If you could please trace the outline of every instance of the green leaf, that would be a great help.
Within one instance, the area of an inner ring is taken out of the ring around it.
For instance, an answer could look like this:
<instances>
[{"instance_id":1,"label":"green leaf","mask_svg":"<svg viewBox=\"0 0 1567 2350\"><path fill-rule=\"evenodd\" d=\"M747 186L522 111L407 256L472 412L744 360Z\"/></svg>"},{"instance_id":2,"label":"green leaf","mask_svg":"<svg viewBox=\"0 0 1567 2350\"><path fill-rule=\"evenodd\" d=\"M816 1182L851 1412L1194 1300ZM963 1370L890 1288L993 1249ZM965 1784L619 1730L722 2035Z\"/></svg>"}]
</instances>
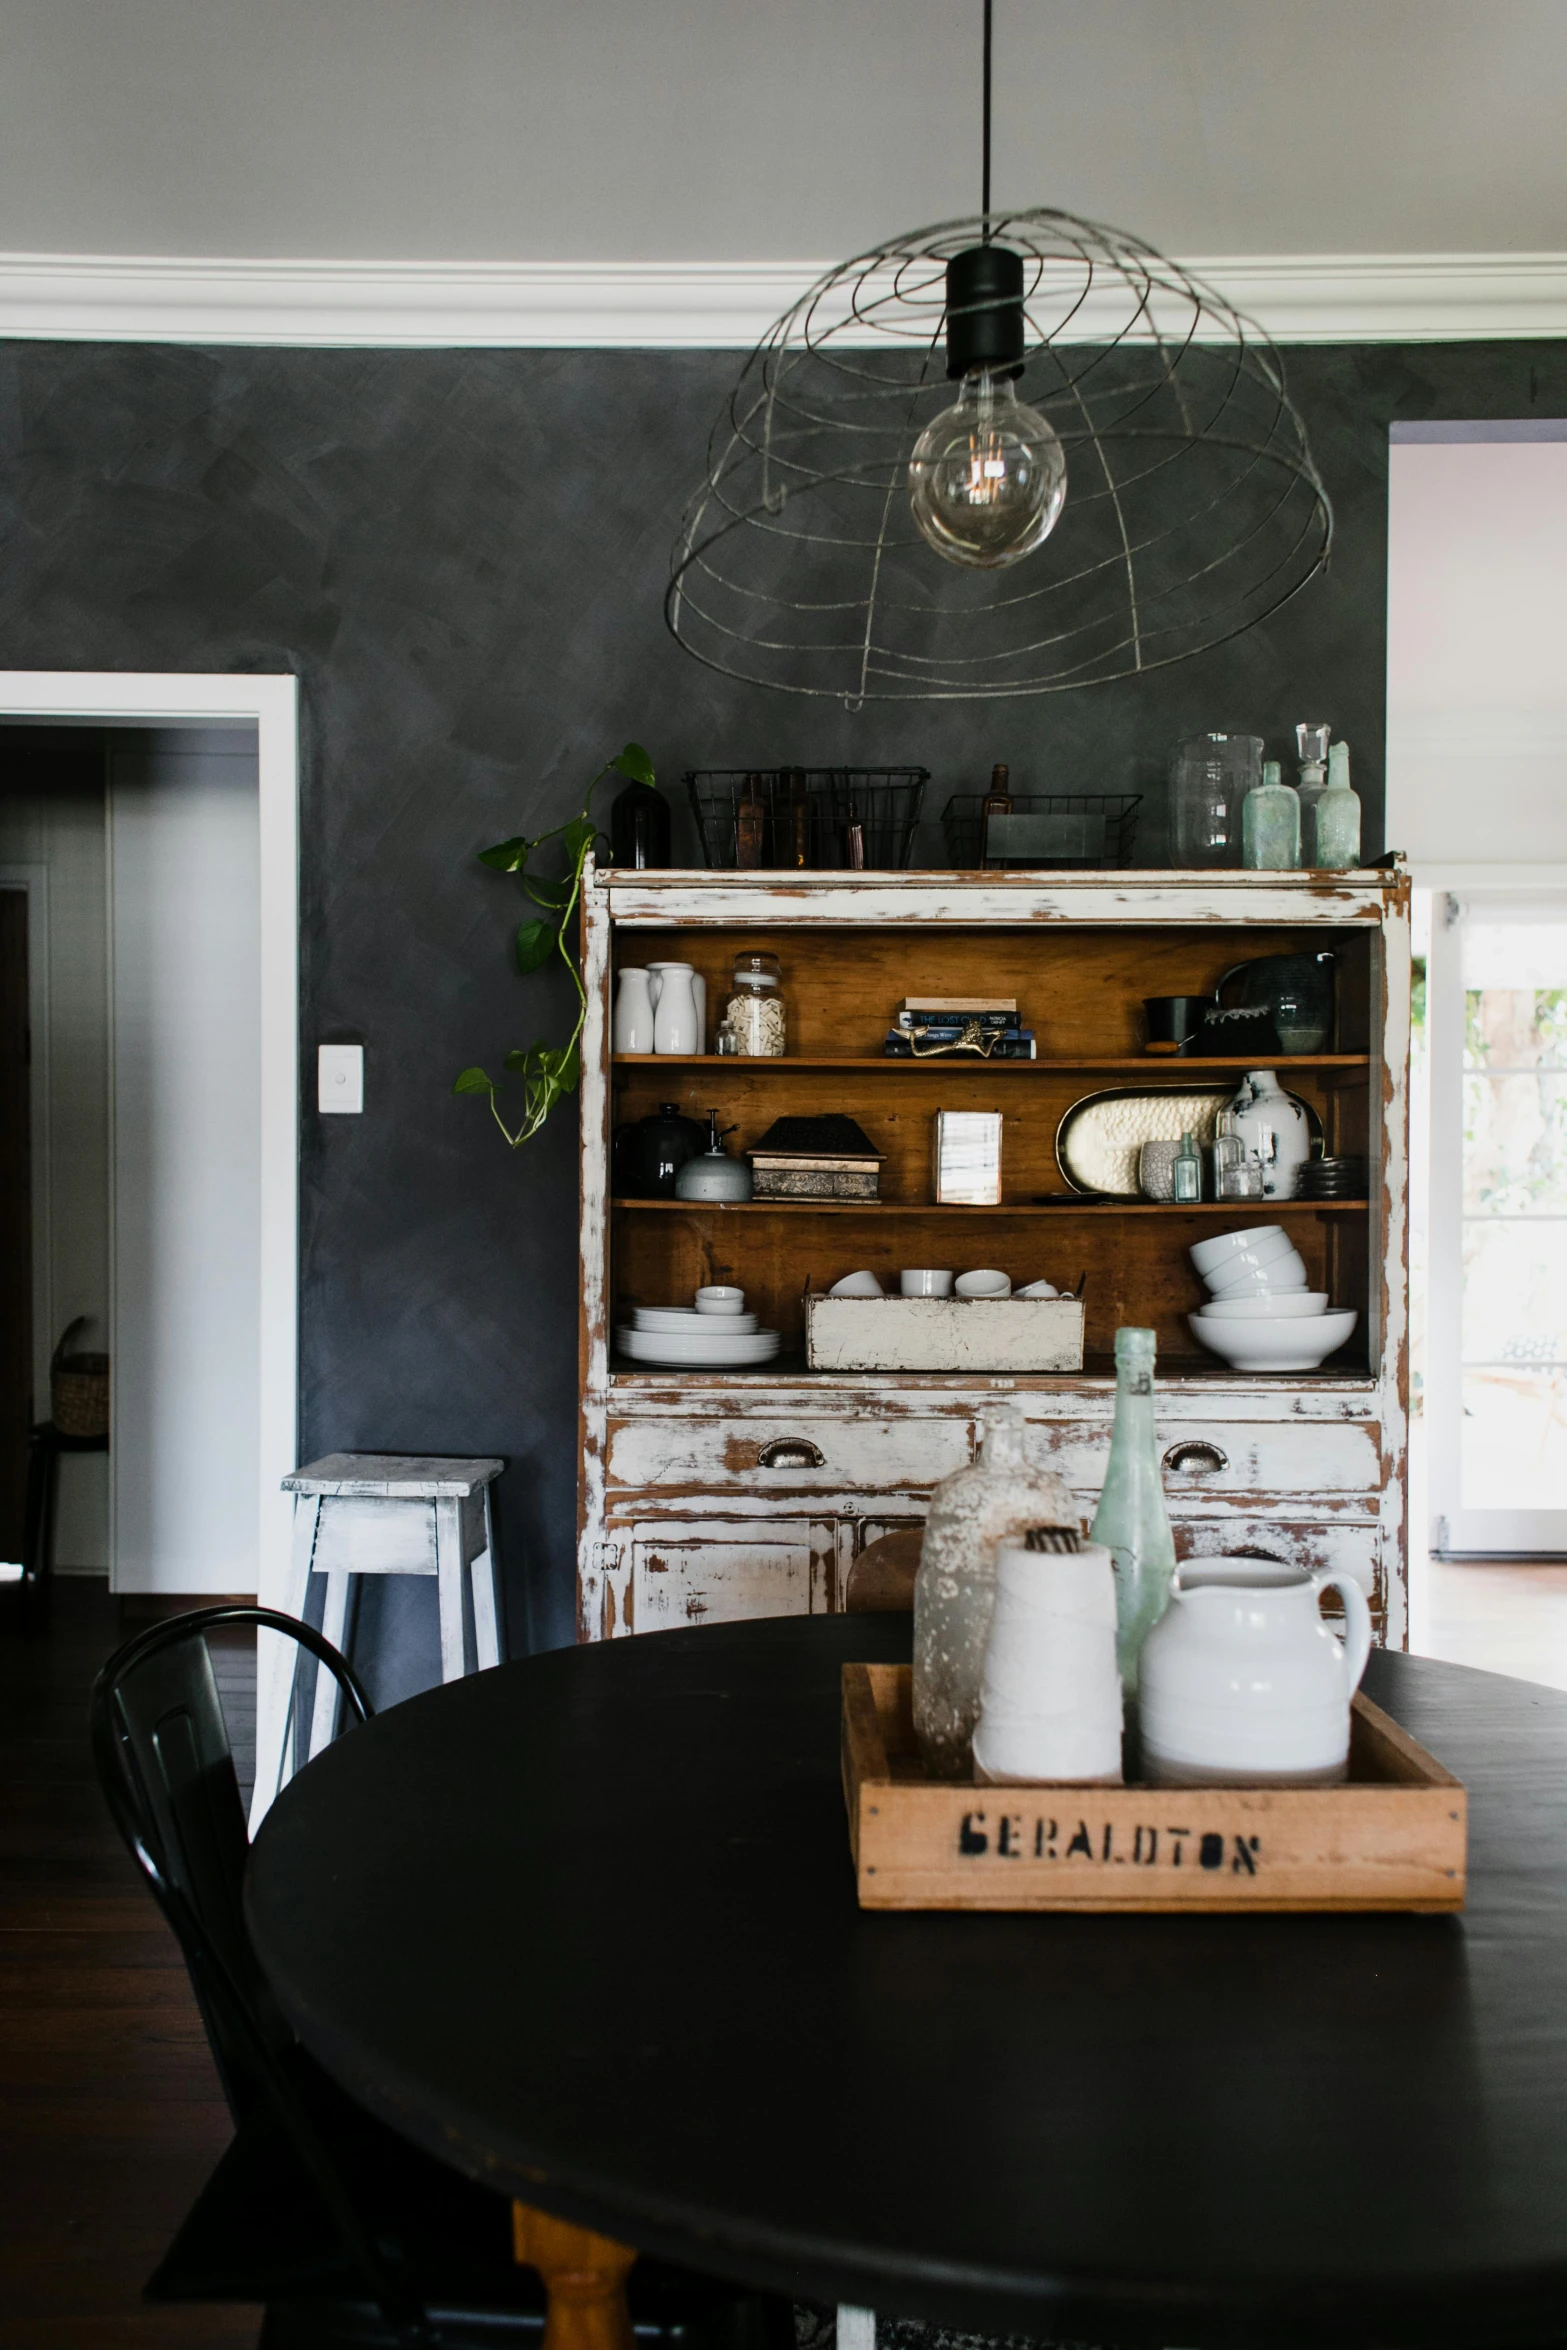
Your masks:
<instances>
[{"instance_id":1,"label":"green leaf","mask_svg":"<svg viewBox=\"0 0 1567 2350\"><path fill-rule=\"evenodd\" d=\"M629 742L618 755L609 762L611 769L633 781L652 787L656 781L654 768L648 753L639 743Z\"/></svg>"},{"instance_id":2,"label":"green leaf","mask_svg":"<svg viewBox=\"0 0 1567 2350\"><path fill-rule=\"evenodd\" d=\"M544 919L531 919L520 924L516 933L515 949L518 971L526 976L541 967L552 951L556 934L555 925Z\"/></svg>"},{"instance_id":3,"label":"green leaf","mask_svg":"<svg viewBox=\"0 0 1567 2350\"><path fill-rule=\"evenodd\" d=\"M558 1077L560 1090L564 1093L576 1092L580 1079L580 1056L578 1046L574 1043L562 1054Z\"/></svg>"},{"instance_id":4,"label":"green leaf","mask_svg":"<svg viewBox=\"0 0 1567 2350\"><path fill-rule=\"evenodd\" d=\"M525 1073L531 1069L536 1057L549 1049L537 1043L525 1049L514 1049L505 1056L505 1065L508 1070L518 1073Z\"/></svg>"},{"instance_id":5,"label":"green leaf","mask_svg":"<svg viewBox=\"0 0 1567 2350\"><path fill-rule=\"evenodd\" d=\"M591 817L584 816L575 819L564 828L562 838L567 857L574 871L585 851L592 846L598 828Z\"/></svg>"},{"instance_id":6,"label":"green leaf","mask_svg":"<svg viewBox=\"0 0 1567 2350\"><path fill-rule=\"evenodd\" d=\"M504 872L516 871L526 865L528 852L533 843L524 836L519 836L479 852L479 861L496 870Z\"/></svg>"},{"instance_id":7,"label":"green leaf","mask_svg":"<svg viewBox=\"0 0 1567 2350\"><path fill-rule=\"evenodd\" d=\"M564 880L553 880L529 874L524 876L524 889L536 904L553 911L563 911L572 898L574 883Z\"/></svg>"},{"instance_id":8,"label":"green leaf","mask_svg":"<svg viewBox=\"0 0 1567 2350\"><path fill-rule=\"evenodd\" d=\"M464 1070L457 1078L452 1089L454 1094L494 1094L494 1085L483 1069L475 1066Z\"/></svg>"}]
</instances>

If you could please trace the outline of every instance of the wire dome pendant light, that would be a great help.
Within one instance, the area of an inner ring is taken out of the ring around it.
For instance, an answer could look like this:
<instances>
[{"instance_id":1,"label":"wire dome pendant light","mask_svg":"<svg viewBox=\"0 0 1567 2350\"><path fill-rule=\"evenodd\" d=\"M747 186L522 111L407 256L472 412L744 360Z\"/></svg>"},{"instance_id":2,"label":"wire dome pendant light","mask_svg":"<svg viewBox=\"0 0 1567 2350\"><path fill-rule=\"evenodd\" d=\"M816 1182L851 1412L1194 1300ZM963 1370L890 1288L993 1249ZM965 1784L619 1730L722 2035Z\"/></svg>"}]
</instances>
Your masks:
<instances>
[{"instance_id":1,"label":"wire dome pendant light","mask_svg":"<svg viewBox=\"0 0 1567 2350\"><path fill-rule=\"evenodd\" d=\"M1269 617L1325 566L1331 549L1332 513L1272 342L1206 285L1135 237L1049 208L992 213L989 198L991 0L985 0L984 208L978 216L917 231L844 262L814 283L753 351L710 436L707 472L674 550L665 617L678 642L713 670L782 691L849 701L991 699L1054 693L1135 675L1209 650Z\"/></svg>"}]
</instances>

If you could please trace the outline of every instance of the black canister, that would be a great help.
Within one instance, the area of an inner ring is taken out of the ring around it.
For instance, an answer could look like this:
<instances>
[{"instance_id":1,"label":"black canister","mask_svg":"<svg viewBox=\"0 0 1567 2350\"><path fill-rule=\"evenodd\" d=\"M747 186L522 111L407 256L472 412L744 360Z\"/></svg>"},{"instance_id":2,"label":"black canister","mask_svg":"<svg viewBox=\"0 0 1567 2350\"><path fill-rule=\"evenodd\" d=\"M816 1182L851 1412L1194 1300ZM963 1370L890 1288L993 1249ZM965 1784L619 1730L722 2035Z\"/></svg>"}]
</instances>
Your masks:
<instances>
[{"instance_id":1,"label":"black canister","mask_svg":"<svg viewBox=\"0 0 1567 2350\"><path fill-rule=\"evenodd\" d=\"M707 1132L695 1121L682 1115L675 1103L664 1103L657 1113L616 1129L612 1145L612 1183L616 1195L637 1198L674 1198L678 1171L689 1159L701 1155L707 1147Z\"/></svg>"}]
</instances>

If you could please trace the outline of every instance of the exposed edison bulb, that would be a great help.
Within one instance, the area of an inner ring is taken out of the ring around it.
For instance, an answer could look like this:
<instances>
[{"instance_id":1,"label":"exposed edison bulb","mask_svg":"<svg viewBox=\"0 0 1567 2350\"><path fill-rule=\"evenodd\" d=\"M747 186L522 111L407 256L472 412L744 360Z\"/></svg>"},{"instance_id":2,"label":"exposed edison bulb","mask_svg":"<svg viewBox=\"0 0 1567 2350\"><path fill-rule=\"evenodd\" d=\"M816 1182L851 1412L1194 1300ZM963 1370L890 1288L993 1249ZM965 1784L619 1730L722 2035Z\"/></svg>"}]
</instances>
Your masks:
<instances>
[{"instance_id":1,"label":"exposed edison bulb","mask_svg":"<svg viewBox=\"0 0 1567 2350\"><path fill-rule=\"evenodd\" d=\"M934 550L949 561L976 568L1002 568L1037 550L1056 524L1067 493L1066 460L1059 438L1044 417L1018 400L1011 374L977 366L963 376L957 403L937 416L918 438L909 465L911 505L916 525Z\"/></svg>"}]
</instances>

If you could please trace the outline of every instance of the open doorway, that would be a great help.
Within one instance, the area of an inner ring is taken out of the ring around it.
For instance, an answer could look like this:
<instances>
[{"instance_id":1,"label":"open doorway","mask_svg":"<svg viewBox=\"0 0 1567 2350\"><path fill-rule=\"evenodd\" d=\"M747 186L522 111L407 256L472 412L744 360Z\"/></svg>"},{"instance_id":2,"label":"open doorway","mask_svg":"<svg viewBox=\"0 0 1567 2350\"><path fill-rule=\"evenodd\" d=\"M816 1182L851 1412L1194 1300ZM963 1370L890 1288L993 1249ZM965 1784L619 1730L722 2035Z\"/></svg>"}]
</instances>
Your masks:
<instances>
[{"instance_id":1,"label":"open doorway","mask_svg":"<svg viewBox=\"0 0 1567 2350\"><path fill-rule=\"evenodd\" d=\"M14 907L0 941L8 997L0 1035L0 1087L13 1028L27 1035L25 1163L0 1167L0 1216L25 1217L29 1259L21 1300L32 1331L16 1353L13 1399L0 1364L0 1508L15 1478L17 1438L52 1417L51 1354L67 1325L112 1359L112 1440L107 1456L60 1458L54 1570L105 1575L119 1594L269 1592L279 1585L289 1526L279 1480L295 1463L297 1235L297 753L294 679L0 674L0 911Z\"/></svg>"},{"instance_id":2,"label":"open doorway","mask_svg":"<svg viewBox=\"0 0 1567 2350\"><path fill-rule=\"evenodd\" d=\"M1411 1615L1413 1643L1438 1654L1567 1686L1567 672L1560 658L1560 618L1567 601L1567 424L1395 427L1390 467L1388 841L1409 853L1416 887L1416 1061L1412 1085L1412 1274Z\"/></svg>"}]
</instances>

